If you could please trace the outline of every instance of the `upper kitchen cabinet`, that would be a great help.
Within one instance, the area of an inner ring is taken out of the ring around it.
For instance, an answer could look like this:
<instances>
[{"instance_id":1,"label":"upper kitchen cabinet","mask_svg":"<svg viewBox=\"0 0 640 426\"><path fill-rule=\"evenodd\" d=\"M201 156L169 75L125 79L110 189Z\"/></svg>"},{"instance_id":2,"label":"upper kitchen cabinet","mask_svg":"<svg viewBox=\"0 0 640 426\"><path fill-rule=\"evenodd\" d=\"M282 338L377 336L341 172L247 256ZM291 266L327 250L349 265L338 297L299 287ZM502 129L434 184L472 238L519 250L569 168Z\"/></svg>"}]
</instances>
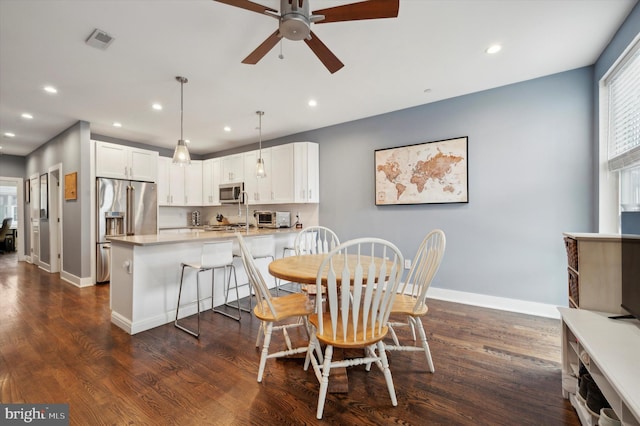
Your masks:
<instances>
[{"instance_id":1,"label":"upper kitchen cabinet","mask_svg":"<svg viewBox=\"0 0 640 426\"><path fill-rule=\"evenodd\" d=\"M158 197L158 202L160 206L198 206L203 205L202 192L202 161L198 160L191 160L191 164L182 166L173 163L172 158L166 157L159 157L158 162L158 183L157 187Z\"/></svg>"},{"instance_id":2,"label":"upper kitchen cabinet","mask_svg":"<svg viewBox=\"0 0 640 426\"><path fill-rule=\"evenodd\" d=\"M221 158L213 158L215 159L204 160L202 163L202 183L203 205L206 206L213 206L220 205L219 198L219 188L221 177Z\"/></svg>"},{"instance_id":3,"label":"upper kitchen cabinet","mask_svg":"<svg viewBox=\"0 0 640 426\"><path fill-rule=\"evenodd\" d=\"M158 152L98 141L96 141L96 177L102 177L152 182L156 182L157 178L158 156Z\"/></svg>"},{"instance_id":4,"label":"upper kitchen cabinet","mask_svg":"<svg viewBox=\"0 0 640 426\"><path fill-rule=\"evenodd\" d=\"M296 203L319 203L319 147L317 143L309 142L297 142L292 144L294 149L294 195Z\"/></svg>"},{"instance_id":5,"label":"upper kitchen cabinet","mask_svg":"<svg viewBox=\"0 0 640 426\"><path fill-rule=\"evenodd\" d=\"M244 156L241 152L240 154L236 154L227 156L221 158L221 183L231 183L242 182L244 178Z\"/></svg>"},{"instance_id":6,"label":"upper kitchen cabinet","mask_svg":"<svg viewBox=\"0 0 640 426\"><path fill-rule=\"evenodd\" d=\"M294 144L287 144L272 147L270 152L271 172L271 202L276 203L290 203L295 202L294 167Z\"/></svg>"},{"instance_id":7,"label":"upper kitchen cabinet","mask_svg":"<svg viewBox=\"0 0 640 426\"><path fill-rule=\"evenodd\" d=\"M190 206L199 206L203 205L203 175L202 160L191 160L191 164L182 167L184 174L184 181L185 185L184 189L185 199L185 205Z\"/></svg>"},{"instance_id":8,"label":"upper kitchen cabinet","mask_svg":"<svg viewBox=\"0 0 640 426\"><path fill-rule=\"evenodd\" d=\"M244 180L245 190L249 199L249 203L254 204L259 203L264 204L273 202L272 197L272 169L271 148L264 148L261 154L264 161L266 177L258 178L256 174L257 170L256 166L260 153L258 150L246 152L244 154Z\"/></svg>"}]
</instances>

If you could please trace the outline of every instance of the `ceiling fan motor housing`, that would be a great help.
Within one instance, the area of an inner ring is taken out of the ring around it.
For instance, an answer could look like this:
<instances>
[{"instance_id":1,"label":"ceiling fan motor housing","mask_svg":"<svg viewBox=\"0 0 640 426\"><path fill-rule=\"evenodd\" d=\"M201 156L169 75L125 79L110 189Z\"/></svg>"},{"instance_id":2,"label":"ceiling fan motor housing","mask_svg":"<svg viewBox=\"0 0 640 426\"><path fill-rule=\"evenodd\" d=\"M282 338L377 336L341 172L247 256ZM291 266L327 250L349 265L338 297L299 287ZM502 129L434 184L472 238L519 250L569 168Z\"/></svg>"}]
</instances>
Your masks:
<instances>
[{"instance_id":1,"label":"ceiling fan motor housing","mask_svg":"<svg viewBox=\"0 0 640 426\"><path fill-rule=\"evenodd\" d=\"M285 38L291 40L302 40L309 37L310 31L310 23L309 0L281 0L281 6L280 10L281 14L279 29L280 34Z\"/></svg>"}]
</instances>

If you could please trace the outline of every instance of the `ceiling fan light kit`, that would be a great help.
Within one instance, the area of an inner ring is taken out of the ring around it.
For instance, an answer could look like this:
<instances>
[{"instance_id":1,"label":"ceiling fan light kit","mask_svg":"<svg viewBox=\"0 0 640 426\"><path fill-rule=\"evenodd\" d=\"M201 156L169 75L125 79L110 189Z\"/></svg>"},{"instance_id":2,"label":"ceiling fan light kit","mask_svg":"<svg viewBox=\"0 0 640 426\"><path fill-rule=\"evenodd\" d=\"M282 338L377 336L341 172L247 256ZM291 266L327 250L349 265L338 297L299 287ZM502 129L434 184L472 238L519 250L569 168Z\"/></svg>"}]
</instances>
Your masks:
<instances>
[{"instance_id":1,"label":"ceiling fan light kit","mask_svg":"<svg viewBox=\"0 0 640 426\"><path fill-rule=\"evenodd\" d=\"M398 16L399 6L399 0L368 0L310 12L309 0L280 0L280 12L268 7L246 0L213 0L215 1L272 17L279 20L279 28L243 60L242 63L249 64L256 64L283 38L295 41L303 40L330 72L334 73L345 66L311 30L311 23L316 24L357 20L389 18L394 18Z\"/></svg>"},{"instance_id":2,"label":"ceiling fan light kit","mask_svg":"<svg viewBox=\"0 0 640 426\"><path fill-rule=\"evenodd\" d=\"M188 79L177 75L176 79L181 85L181 93L180 116L180 139L179 139L175 149L172 162L179 165L186 165L190 164L190 155L183 136L183 87L185 83L188 83Z\"/></svg>"}]
</instances>

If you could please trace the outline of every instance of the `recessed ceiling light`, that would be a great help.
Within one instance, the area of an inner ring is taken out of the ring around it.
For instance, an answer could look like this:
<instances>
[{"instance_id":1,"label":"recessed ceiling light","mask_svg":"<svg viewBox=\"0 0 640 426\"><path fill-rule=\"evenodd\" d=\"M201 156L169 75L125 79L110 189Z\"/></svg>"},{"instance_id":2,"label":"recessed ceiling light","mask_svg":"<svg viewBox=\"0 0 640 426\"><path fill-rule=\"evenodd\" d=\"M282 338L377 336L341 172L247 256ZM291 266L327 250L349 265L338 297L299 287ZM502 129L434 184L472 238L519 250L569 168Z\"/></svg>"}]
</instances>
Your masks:
<instances>
[{"instance_id":1,"label":"recessed ceiling light","mask_svg":"<svg viewBox=\"0 0 640 426\"><path fill-rule=\"evenodd\" d=\"M118 128L122 127L122 124L119 122L114 122L113 125L114 127L118 127Z\"/></svg>"},{"instance_id":2,"label":"recessed ceiling light","mask_svg":"<svg viewBox=\"0 0 640 426\"><path fill-rule=\"evenodd\" d=\"M15 137L15 134L11 132L5 132L4 135L6 137L11 138Z\"/></svg>"},{"instance_id":3,"label":"recessed ceiling light","mask_svg":"<svg viewBox=\"0 0 640 426\"><path fill-rule=\"evenodd\" d=\"M152 108L155 110L159 111L163 109L162 105L158 103L154 103L153 105L152 103Z\"/></svg>"},{"instance_id":4,"label":"recessed ceiling light","mask_svg":"<svg viewBox=\"0 0 640 426\"><path fill-rule=\"evenodd\" d=\"M491 46L486 49L486 53L490 54L494 54L498 52L502 49L502 46L498 44L496 44Z\"/></svg>"},{"instance_id":5,"label":"recessed ceiling light","mask_svg":"<svg viewBox=\"0 0 640 426\"><path fill-rule=\"evenodd\" d=\"M313 107L317 106L317 101L314 99L312 99L308 101L308 105L311 107Z\"/></svg>"},{"instance_id":6,"label":"recessed ceiling light","mask_svg":"<svg viewBox=\"0 0 640 426\"><path fill-rule=\"evenodd\" d=\"M56 94L57 93L57 89L55 87L51 86L45 86L44 89L47 93L54 94Z\"/></svg>"},{"instance_id":7,"label":"recessed ceiling light","mask_svg":"<svg viewBox=\"0 0 640 426\"><path fill-rule=\"evenodd\" d=\"M31 114L27 113L22 113L21 116L22 118L27 119L33 119L33 116Z\"/></svg>"},{"instance_id":8,"label":"recessed ceiling light","mask_svg":"<svg viewBox=\"0 0 640 426\"><path fill-rule=\"evenodd\" d=\"M230 132L231 130L232 129L228 126L225 126L224 129L225 132Z\"/></svg>"}]
</instances>

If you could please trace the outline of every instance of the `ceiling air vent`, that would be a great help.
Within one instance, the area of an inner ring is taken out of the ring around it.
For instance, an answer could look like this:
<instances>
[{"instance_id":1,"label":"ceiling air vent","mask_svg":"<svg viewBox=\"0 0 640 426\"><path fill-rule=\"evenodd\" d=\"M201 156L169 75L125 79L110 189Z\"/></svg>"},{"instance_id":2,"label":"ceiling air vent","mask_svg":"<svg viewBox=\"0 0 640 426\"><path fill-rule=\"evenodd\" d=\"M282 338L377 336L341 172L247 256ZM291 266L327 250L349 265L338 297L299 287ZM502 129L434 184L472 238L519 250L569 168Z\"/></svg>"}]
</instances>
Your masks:
<instances>
[{"instance_id":1,"label":"ceiling air vent","mask_svg":"<svg viewBox=\"0 0 640 426\"><path fill-rule=\"evenodd\" d=\"M86 43L91 46L104 50L111 44L114 38L105 32L99 29L95 29L91 34L86 40Z\"/></svg>"}]
</instances>

